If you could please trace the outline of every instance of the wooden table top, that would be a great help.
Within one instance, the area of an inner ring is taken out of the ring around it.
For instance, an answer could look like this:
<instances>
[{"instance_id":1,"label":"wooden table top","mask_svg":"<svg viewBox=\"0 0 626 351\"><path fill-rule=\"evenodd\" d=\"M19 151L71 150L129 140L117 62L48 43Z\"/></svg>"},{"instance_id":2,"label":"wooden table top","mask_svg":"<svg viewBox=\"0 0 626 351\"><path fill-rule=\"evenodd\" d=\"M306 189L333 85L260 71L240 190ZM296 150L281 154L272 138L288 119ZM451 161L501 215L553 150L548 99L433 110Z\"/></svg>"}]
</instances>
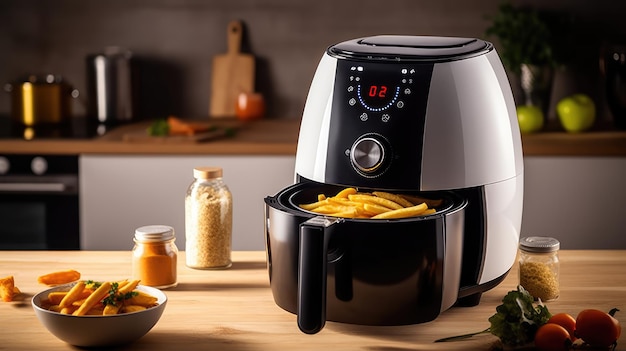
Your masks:
<instances>
[{"instance_id":1,"label":"wooden table top","mask_svg":"<svg viewBox=\"0 0 626 351\"><path fill-rule=\"evenodd\" d=\"M151 141L143 139L139 141L125 141L125 135L143 135L151 122L138 122L116 127L102 136L86 139L35 139L31 140L13 139L0 139L0 154L97 154L134 155L179 155L183 154L198 155L295 155L300 123L300 119L269 119L243 123L230 120L214 122L220 126L236 126L235 136L215 139L202 142L186 142L177 138L167 139L155 138Z\"/></svg>"},{"instance_id":2,"label":"wooden table top","mask_svg":"<svg viewBox=\"0 0 626 351\"><path fill-rule=\"evenodd\" d=\"M101 136L90 139L0 139L0 154L105 154L126 155L130 154L153 155L205 154L216 155L295 155L301 118L275 118L261 120L242 124L232 120L216 121L218 125L238 124L239 128L235 136L230 138L222 138L201 142L179 142L141 141L129 142L124 140L124 135L143 135L151 122L142 121L115 127ZM560 127L553 125L542 132L522 135L523 152L525 156L601 156L622 157L626 156L626 131L612 129L607 127L580 133L564 133Z\"/></svg>"},{"instance_id":3,"label":"wooden table top","mask_svg":"<svg viewBox=\"0 0 626 351\"><path fill-rule=\"evenodd\" d=\"M434 321L423 324L393 327L359 326L328 322L323 330L315 335L302 334L297 327L295 315L281 309L274 303L269 285L264 252L233 252L233 265L229 270L213 271L192 270L184 265L184 252L180 252L178 272L179 284L176 288L164 290L169 300L164 313L157 325L144 337L132 344L118 348L122 350L294 350L359 350L382 351L427 350L489 350L497 340L493 335L485 334L461 342L449 343L433 343L435 339L483 330L489 326L487 319L493 315L503 296L517 286L517 267L513 269L504 282L494 289L484 293L480 305L470 308L454 307L443 313ZM75 269L81 272L83 279L114 280L131 277L130 251L0 251L0 278L12 274L22 293L15 302L0 302L0 350L77 350L52 336L38 321L30 304L31 297L47 287L37 283L37 276L57 270ZM565 251L561 252L561 295L558 300L546 304L552 313L565 312L575 315L584 308L595 308L607 311L614 307L620 308L617 317L622 324L626 323L626 251ZM626 336L624 332L618 343L618 350L626 350Z\"/></svg>"}]
</instances>

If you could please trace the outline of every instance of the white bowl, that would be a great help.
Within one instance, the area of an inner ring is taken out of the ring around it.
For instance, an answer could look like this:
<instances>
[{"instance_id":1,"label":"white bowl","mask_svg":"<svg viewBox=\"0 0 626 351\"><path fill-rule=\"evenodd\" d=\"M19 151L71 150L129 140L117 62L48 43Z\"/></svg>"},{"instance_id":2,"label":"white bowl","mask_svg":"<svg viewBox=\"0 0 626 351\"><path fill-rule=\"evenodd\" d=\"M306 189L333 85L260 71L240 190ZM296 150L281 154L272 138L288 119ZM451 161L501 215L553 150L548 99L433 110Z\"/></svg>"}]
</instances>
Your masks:
<instances>
[{"instance_id":1,"label":"white bowl","mask_svg":"<svg viewBox=\"0 0 626 351\"><path fill-rule=\"evenodd\" d=\"M39 320L53 335L69 344L84 347L95 347L121 345L132 342L140 338L150 331L160 318L166 306L167 298L163 292L155 288L140 285L136 288L157 298L158 305L142 311L104 316L78 316L62 314L42 308L42 301L47 299L49 293L55 291L69 291L75 283L50 288L37 294L32 299L32 305Z\"/></svg>"}]
</instances>

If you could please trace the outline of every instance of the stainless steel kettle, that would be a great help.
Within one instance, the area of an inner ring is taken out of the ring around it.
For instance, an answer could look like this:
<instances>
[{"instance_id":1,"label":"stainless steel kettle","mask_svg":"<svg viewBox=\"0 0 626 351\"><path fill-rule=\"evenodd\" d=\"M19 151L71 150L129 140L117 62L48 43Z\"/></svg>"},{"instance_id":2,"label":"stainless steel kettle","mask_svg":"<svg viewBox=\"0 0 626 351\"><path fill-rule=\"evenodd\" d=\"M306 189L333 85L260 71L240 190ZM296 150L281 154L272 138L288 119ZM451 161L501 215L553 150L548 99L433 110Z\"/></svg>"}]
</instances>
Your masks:
<instances>
[{"instance_id":1,"label":"stainless steel kettle","mask_svg":"<svg viewBox=\"0 0 626 351\"><path fill-rule=\"evenodd\" d=\"M132 121L134 108L131 65L132 53L128 50L117 47L106 47L103 52L87 56L88 113L90 117L97 118L97 122L108 124L118 122Z\"/></svg>"}]
</instances>

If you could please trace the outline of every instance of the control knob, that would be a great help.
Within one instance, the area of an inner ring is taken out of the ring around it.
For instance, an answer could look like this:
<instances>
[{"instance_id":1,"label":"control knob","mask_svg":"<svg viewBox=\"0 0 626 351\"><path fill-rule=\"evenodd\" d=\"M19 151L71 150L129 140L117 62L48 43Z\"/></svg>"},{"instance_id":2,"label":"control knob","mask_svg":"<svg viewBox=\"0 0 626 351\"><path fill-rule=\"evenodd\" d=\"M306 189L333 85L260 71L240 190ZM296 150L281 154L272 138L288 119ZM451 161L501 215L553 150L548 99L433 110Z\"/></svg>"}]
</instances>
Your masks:
<instances>
[{"instance_id":1,"label":"control knob","mask_svg":"<svg viewBox=\"0 0 626 351\"><path fill-rule=\"evenodd\" d=\"M366 174L370 174L380 169L386 159L385 149L382 143L374 137L363 137L355 142L352 146L350 154L351 161L354 167L359 171Z\"/></svg>"}]
</instances>

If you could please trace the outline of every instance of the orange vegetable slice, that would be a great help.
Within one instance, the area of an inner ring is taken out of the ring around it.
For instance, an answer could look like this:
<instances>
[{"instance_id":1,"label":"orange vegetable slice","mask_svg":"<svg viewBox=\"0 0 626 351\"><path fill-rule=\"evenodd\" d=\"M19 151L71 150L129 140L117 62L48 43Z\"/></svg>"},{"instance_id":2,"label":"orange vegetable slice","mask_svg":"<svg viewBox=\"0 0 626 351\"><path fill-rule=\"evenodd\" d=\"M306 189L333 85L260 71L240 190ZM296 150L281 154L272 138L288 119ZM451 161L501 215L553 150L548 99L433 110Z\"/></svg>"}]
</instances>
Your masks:
<instances>
[{"instance_id":1,"label":"orange vegetable slice","mask_svg":"<svg viewBox=\"0 0 626 351\"><path fill-rule=\"evenodd\" d=\"M81 275L78 271L71 269L61 271L53 272L38 277L38 283L52 286L65 284L79 280Z\"/></svg>"},{"instance_id":2,"label":"orange vegetable slice","mask_svg":"<svg viewBox=\"0 0 626 351\"><path fill-rule=\"evenodd\" d=\"M5 302L9 302L13 301L14 296L20 293L19 289L14 285L14 276L9 276L4 278L0 278L0 299Z\"/></svg>"}]
</instances>

